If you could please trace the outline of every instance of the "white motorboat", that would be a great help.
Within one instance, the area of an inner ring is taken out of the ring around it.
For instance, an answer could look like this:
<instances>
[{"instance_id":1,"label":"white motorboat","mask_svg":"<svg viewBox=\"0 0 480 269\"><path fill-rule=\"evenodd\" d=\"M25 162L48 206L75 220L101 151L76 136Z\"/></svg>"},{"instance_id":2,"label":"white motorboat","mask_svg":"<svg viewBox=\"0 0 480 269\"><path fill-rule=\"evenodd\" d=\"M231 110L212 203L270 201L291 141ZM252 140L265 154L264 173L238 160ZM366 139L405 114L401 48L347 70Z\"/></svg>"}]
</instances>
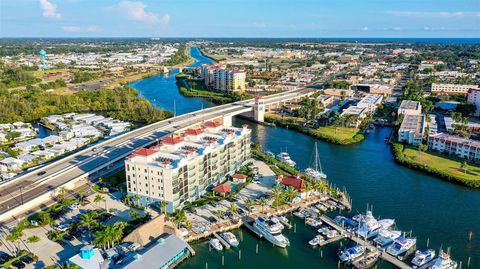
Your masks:
<instances>
[{"instance_id":1,"label":"white motorboat","mask_svg":"<svg viewBox=\"0 0 480 269\"><path fill-rule=\"evenodd\" d=\"M351 247L339 252L338 255L341 262L349 262L354 260L355 258L359 257L365 253L366 249L366 247L358 245L357 246Z\"/></svg>"},{"instance_id":2,"label":"white motorboat","mask_svg":"<svg viewBox=\"0 0 480 269\"><path fill-rule=\"evenodd\" d=\"M257 217L253 225L257 232L261 234L264 238L270 242L275 245L283 248L289 246L290 243L287 237L282 234L282 227L279 222L272 221L271 219L266 219L262 217Z\"/></svg>"},{"instance_id":3,"label":"white motorboat","mask_svg":"<svg viewBox=\"0 0 480 269\"><path fill-rule=\"evenodd\" d=\"M363 215L354 220L358 221L360 222L359 227L356 232L360 237L367 239L377 235L382 227L378 221L374 218L372 213L371 211L367 211L366 215Z\"/></svg>"},{"instance_id":4,"label":"white motorboat","mask_svg":"<svg viewBox=\"0 0 480 269\"><path fill-rule=\"evenodd\" d=\"M233 247L238 247L239 243L239 242L234 234L230 232L226 232L224 233L220 233L220 235L227 243Z\"/></svg>"},{"instance_id":5,"label":"white motorboat","mask_svg":"<svg viewBox=\"0 0 480 269\"><path fill-rule=\"evenodd\" d=\"M379 225L383 228L381 229L385 229L385 230L390 228L391 227L395 224L395 220L393 219L382 219L378 221Z\"/></svg>"},{"instance_id":6,"label":"white motorboat","mask_svg":"<svg viewBox=\"0 0 480 269\"><path fill-rule=\"evenodd\" d=\"M328 226L324 226L319 229L318 230L319 233L324 235L328 235L326 234L331 230Z\"/></svg>"},{"instance_id":7,"label":"white motorboat","mask_svg":"<svg viewBox=\"0 0 480 269\"><path fill-rule=\"evenodd\" d=\"M377 246L382 248L385 247L390 244L393 243L394 240L401 236L401 231L396 231L383 229L383 230L380 231L379 234L373 241Z\"/></svg>"},{"instance_id":8,"label":"white motorboat","mask_svg":"<svg viewBox=\"0 0 480 269\"><path fill-rule=\"evenodd\" d=\"M413 268L415 268L423 266L433 260L435 256L435 250L431 249L423 248L424 249L420 249L415 252L415 255L411 262L413 264Z\"/></svg>"},{"instance_id":9,"label":"white motorboat","mask_svg":"<svg viewBox=\"0 0 480 269\"><path fill-rule=\"evenodd\" d=\"M317 227L321 225L322 225L322 221L316 218L313 218L309 217L311 218L306 218L306 224L313 227Z\"/></svg>"},{"instance_id":10,"label":"white motorboat","mask_svg":"<svg viewBox=\"0 0 480 269\"><path fill-rule=\"evenodd\" d=\"M315 149L314 160L313 164L314 163L313 167L309 167L304 170L305 174L310 177L317 180L324 180L328 177L327 176L322 170L320 159L319 157L317 144L315 141Z\"/></svg>"},{"instance_id":11,"label":"white motorboat","mask_svg":"<svg viewBox=\"0 0 480 269\"><path fill-rule=\"evenodd\" d=\"M313 238L313 239L309 241L309 244L312 246L316 246L322 242L326 240L325 239L322 235L318 235Z\"/></svg>"},{"instance_id":12,"label":"white motorboat","mask_svg":"<svg viewBox=\"0 0 480 269\"><path fill-rule=\"evenodd\" d=\"M333 229L332 229L328 231L326 235L327 238L329 239L339 236L340 234L337 230Z\"/></svg>"},{"instance_id":13,"label":"white motorboat","mask_svg":"<svg viewBox=\"0 0 480 269\"><path fill-rule=\"evenodd\" d=\"M303 210L300 210L296 211L292 214L295 216L302 219L305 218L305 215Z\"/></svg>"},{"instance_id":14,"label":"white motorboat","mask_svg":"<svg viewBox=\"0 0 480 269\"><path fill-rule=\"evenodd\" d=\"M290 155L286 152L280 152L276 157L276 159L285 164L289 166L293 167L297 164L291 159Z\"/></svg>"},{"instance_id":15,"label":"white motorboat","mask_svg":"<svg viewBox=\"0 0 480 269\"><path fill-rule=\"evenodd\" d=\"M220 239L215 238L212 238L209 242L210 246L214 248L214 249L218 251L222 251L223 249L223 247L219 240Z\"/></svg>"},{"instance_id":16,"label":"white motorboat","mask_svg":"<svg viewBox=\"0 0 480 269\"><path fill-rule=\"evenodd\" d=\"M396 239L395 239L393 244L389 245L386 250L387 252L388 253L396 257L400 258L401 255L404 254L413 247L416 243L416 238L406 238L402 236L401 236Z\"/></svg>"},{"instance_id":17,"label":"white motorboat","mask_svg":"<svg viewBox=\"0 0 480 269\"><path fill-rule=\"evenodd\" d=\"M324 205L320 203L316 205L317 209L321 210L319 211L327 212L328 210L328 208Z\"/></svg>"},{"instance_id":18,"label":"white motorboat","mask_svg":"<svg viewBox=\"0 0 480 269\"><path fill-rule=\"evenodd\" d=\"M271 218L270 216L270 220L281 228L282 230L286 228L285 227L277 217L272 216Z\"/></svg>"},{"instance_id":19,"label":"white motorboat","mask_svg":"<svg viewBox=\"0 0 480 269\"><path fill-rule=\"evenodd\" d=\"M430 268L433 269L456 269L458 265L459 264L455 261L451 260L451 258L449 254L442 251L441 251L438 258L436 259L434 263Z\"/></svg>"}]
</instances>

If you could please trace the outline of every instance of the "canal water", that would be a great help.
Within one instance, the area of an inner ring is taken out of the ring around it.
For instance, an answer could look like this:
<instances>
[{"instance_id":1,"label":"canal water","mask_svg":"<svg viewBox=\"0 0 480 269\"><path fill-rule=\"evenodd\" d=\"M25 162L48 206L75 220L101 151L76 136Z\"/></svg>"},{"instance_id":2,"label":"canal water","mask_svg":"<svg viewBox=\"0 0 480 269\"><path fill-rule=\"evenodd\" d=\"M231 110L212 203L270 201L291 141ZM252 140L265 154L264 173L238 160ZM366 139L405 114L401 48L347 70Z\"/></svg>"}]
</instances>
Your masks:
<instances>
[{"instance_id":1,"label":"canal water","mask_svg":"<svg viewBox=\"0 0 480 269\"><path fill-rule=\"evenodd\" d=\"M429 239L429 247L438 250L441 246L445 250L450 247L453 258L464 263L462 268L467 268L467 259L471 257L470 268L480 268L480 192L446 182L395 164L388 147L384 142L384 138L390 134L391 128L378 128L369 133L365 140L357 145L347 146L332 145L284 128L264 126L237 118L233 125L240 126L246 122L253 130L252 140L261 143L265 149L277 153L281 150L287 150L302 170L309 165L315 141L317 142L324 172L328 175L328 180L341 188L345 186L353 201L353 210L351 214L365 211L367 205L373 206L374 215L383 218L395 218L399 230L412 233L417 239L417 247L425 247ZM308 245L308 241L315 236L315 230L305 226L301 220L291 218L297 225L296 233L289 231L285 232L291 242L291 246L285 250L273 247L269 243L257 239L246 230L235 231L238 237L242 234L240 249L242 253L239 260L239 250L217 252L209 251L208 242L200 242L192 245L198 254L182 264L179 268L257 268L261 266L277 266L277 268L336 268L337 262L336 253L340 245L335 244L318 249L312 248ZM179 94L175 84L175 71L167 76L161 75L131 83L142 95L158 107L173 110L173 101L175 99L177 114L190 112L214 104L199 98L185 98ZM198 49L193 48L190 54L198 60L195 65L210 62L209 58L203 57ZM468 241L468 234L472 230L475 234L472 241ZM378 268L393 268L388 264L380 263ZM256 254L256 244L259 244L259 254ZM222 254L224 258L225 266L222 266Z\"/></svg>"}]
</instances>

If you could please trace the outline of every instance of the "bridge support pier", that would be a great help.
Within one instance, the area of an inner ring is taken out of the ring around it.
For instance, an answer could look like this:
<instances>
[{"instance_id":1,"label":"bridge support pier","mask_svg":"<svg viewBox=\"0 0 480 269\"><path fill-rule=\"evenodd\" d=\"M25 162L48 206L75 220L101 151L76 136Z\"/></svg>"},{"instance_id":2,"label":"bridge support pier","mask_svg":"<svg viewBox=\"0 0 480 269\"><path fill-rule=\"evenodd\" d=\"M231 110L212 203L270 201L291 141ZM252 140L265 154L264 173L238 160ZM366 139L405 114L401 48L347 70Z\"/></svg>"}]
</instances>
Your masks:
<instances>
[{"instance_id":1,"label":"bridge support pier","mask_svg":"<svg viewBox=\"0 0 480 269\"><path fill-rule=\"evenodd\" d=\"M232 126L232 116L230 115L226 115L224 116L223 117L223 125L226 126Z\"/></svg>"},{"instance_id":2,"label":"bridge support pier","mask_svg":"<svg viewBox=\"0 0 480 269\"><path fill-rule=\"evenodd\" d=\"M261 97L256 97L255 100L254 109L253 107L254 116L254 120L258 122L264 122L265 108L265 104Z\"/></svg>"}]
</instances>

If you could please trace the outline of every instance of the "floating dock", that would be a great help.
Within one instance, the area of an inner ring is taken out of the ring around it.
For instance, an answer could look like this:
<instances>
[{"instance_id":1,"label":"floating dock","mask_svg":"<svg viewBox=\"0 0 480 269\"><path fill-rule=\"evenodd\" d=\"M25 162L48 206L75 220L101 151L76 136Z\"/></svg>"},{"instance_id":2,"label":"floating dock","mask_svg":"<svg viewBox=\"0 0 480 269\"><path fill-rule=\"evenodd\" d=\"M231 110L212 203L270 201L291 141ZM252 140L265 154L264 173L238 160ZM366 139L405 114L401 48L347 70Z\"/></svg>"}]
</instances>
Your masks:
<instances>
[{"instance_id":1,"label":"floating dock","mask_svg":"<svg viewBox=\"0 0 480 269\"><path fill-rule=\"evenodd\" d=\"M278 220L286 227L284 228L291 229L292 229L293 226L289 223L285 221L280 218Z\"/></svg>"},{"instance_id":2,"label":"floating dock","mask_svg":"<svg viewBox=\"0 0 480 269\"><path fill-rule=\"evenodd\" d=\"M337 224L330 218L327 216L323 215L319 217L323 222L327 224L341 233L347 235L346 239L347 238L361 245L365 245L368 249L372 251L376 251L378 249L374 246L373 246L371 242L367 241L364 240L347 231L342 227ZM404 269L411 269L411 266L407 265L405 262L401 261L395 257L385 252L380 252L380 254L379 258L380 258L390 263L399 268Z\"/></svg>"},{"instance_id":3,"label":"floating dock","mask_svg":"<svg viewBox=\"0 0 480 269\"><path fill-rule=\"evenodd\" d=\"M341 235L334 237L326 240L319 243L318 246L324 246L331 243L338 241L344 238L344 235Z\"/></svg>"}]
</instances>

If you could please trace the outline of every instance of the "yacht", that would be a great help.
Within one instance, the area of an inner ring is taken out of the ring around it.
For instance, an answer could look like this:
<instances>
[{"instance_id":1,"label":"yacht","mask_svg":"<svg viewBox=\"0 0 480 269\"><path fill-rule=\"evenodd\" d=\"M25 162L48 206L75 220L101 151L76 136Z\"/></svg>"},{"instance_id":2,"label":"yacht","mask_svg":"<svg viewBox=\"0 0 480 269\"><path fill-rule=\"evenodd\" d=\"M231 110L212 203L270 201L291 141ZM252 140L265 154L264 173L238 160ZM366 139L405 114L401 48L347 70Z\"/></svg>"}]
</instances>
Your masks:
<instances>
[{"instance_id":1,"label":"yacht","mask_svg":"<svg viewBox=\"0 0 480 269\"><path fill-rule=\"evenodd\" d=\"M436 259L434 263L430 268L433 269L456 269L458 265L459 264L455 261L451 260L450 255L447 253L441 251L438 258Z\"/></svg>"},{"instance_id":2,"label":"yacht","mask_svg":"<svg viewBox=\"0 0 480 269\"><path fill-rule=\"evenodd\" d=\"M293 167L297 164L290 158L290 155L286 152L281 152L276 156L277 160L278 160L283 163L289 166Z\"/></svg>"},{"instance_id":3,"label":"yacht","mask_svg":"<svg viewBox=\"0 0 480 269\"><path fill-rule=\"evenodd\" d=\"M322 221L318 220L320 219L309 217L311 218L306 218L306 224L313 227L317 227L321 225L322 225Z\"/></svg>"},{"instance_id":4,"label":"yacht","mask_svg":"<svg viewBox=\"0 0 480 269\"><path fill-rule=\"evenodd\" d=\"M222 251L223 249L223 247L219 240L220 239L215 238L212 238L209 242L210 246L214 248L214 249L218 251Z\"/></svg>"},{"instance_id":5,"label":"yacht","mask_svg":"<svg viewBox=\"0 0 480 269\"><path fill-rule=\"evenodd\" d=\"M318 230L318 231L320 234L327 235L327 234L330 230L331 229L327 226L323 226L319 229Z\"/></svg>"},{"instance_id":6,"label":"yacht","mask_svg":"<svg viewBox=\"0 0 480 269\"><path fill-rule=\"evenodd\" d=\"M280 226L278 222L275 222L270 219L266 219L262 217L259 217L255 219L253 226L257 231L259 233L266 239L273 244L280 247L284 248L290 245L288 238L284 236L281 232L282 232L282 226Z\"/></svg>"},{"instance_id":7,"label":"yacht","mask_svg":"<svg viewBox=\"0 0 480 269\"><path fill-rule=\"evenodd\" d=\"M313 167L309 167L304 170L305 174L310 177L317 180L324 180L328 177L327 176L322 170L320 159L319 157L317 144L315 141L315 145L314 163Z\"/></svg>"},{"instance_id":8,"label":"yacht","mask_svg":"<svg viewBox=\"0 0 480 269\"><path fill-rule=\"evenodd\" d=\"M417 268L423 266L429 262L434 259L435 255L435 250L431 249L423 248L424 249L420 249L415 252L415 255L411 262L413 264L413 268Z\"/></svg>"},{"instance_id":9,"label":"yacht","mask_svg":"<svg viewBox=\"0 0 480 269\"><path fill-rule=\"evenodd\" d=\"M313 238L313 239L309 241L309 243L311 246L315 246L321 243L321 242L325 241L325 239L322 235L318 235Z\"/></svg>"},{"instance_id":10,"label":"yacht","mask_svg":"<svg viewBox=\"0 0 480 269\"><path fill-rule=\"evenodd\" d=\"M239 243L236 237L233 233L229 232L224 232L226 233L221 233L220 235L227 243L233 247L238 247Z\"/></svg>"},{"instance_id":11,"label":"yacht","mask_svg":"<svg viewBox=\"0 0 480 269\"><path fill-rule=\"evenodd\" d=\"M366 247L358 245L341 251L338 254L339 258L341 262L348 262L352 261L358 257L359 257L365 253L366 249Z\"/></svg>"},{"instance_id":12,"label":"yacht","mask_svg":"<svg viewBox=\"0 0 480 269\"><path fill-rule=\"evenodd\" d=\"M365 255L357 259L356 259L352 262L352 266L357 269L365 269L373 267L377 261L380 255L378 251L372 251Z\"/></svg>"},{"instance_id":13,"label":"yacht","mask_svg":"<svg viewBox=\"0 0 480 269\"><path fill-rule=\"evenodd\" d=\"M396 239L395 239L393 244L389 245L386 250L387 252L388 253L399 258L403 254L404 254L416 244L416 238L406 238L402 236L401 236Z\"/></svg>"},{"instance_id":14,"label":"yacht","mask_svg":"<svg viewBox=\"0 0 480 269\"><path fill-rule=\"evenodd\" d=\"M393 219L382 219L378 221L378 222L382 228L383 229L385 230L390 228L395 224L395 220Z\"/></svg>"},{"instance_id":15,"label":"yacht","mask_svg":"<svg viewBox=\"0 0 480 269\"><path fill-rule=\"evenodd\" d=\"M378 247L383 248L392 243L393 243L394 240L401 236L401 232L400 231L396 231L383 229L383 230L380 231L379 234L373 241Z\"/></svg>"},{"instance_id":16,"label":"yacht","mask_svg":"<svg viewBox=\"0 0 480 269\"><path fill-rule=\"evenodd\" d=\"M353 220L359 221L360 223L359 227L356 232L360 237L367 239L377 235L382 227L378 221L374 218L372 213L371 211L367 211L366 215L363 215Z\"/></svg>"}]
</instances>

